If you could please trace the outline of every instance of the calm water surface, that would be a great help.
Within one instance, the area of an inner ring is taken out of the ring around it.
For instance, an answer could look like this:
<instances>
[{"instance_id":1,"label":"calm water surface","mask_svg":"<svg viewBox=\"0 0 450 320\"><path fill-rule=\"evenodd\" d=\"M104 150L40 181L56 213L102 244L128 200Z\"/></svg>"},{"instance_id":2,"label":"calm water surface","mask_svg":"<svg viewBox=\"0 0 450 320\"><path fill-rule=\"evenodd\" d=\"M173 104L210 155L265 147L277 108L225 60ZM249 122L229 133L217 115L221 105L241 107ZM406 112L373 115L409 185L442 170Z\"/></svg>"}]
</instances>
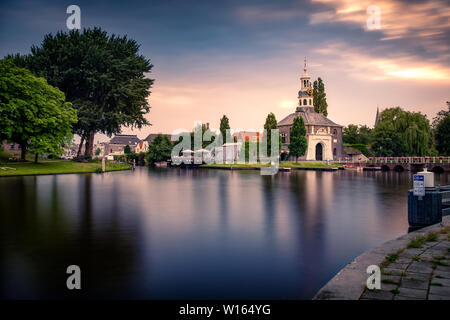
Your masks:
<instances>
[{"instance_id":1,"label":"calm water surface","mask_svg":"<svg viewBox=\"0 0 450 320\"><path fill-rule=\"evenodd\" d=\"M299 171L263 177L256 171L240 171L157 169L139 168L132 172L0 178L0 295L5 298L120 298L167 299L308 299L353 258L370 248L408 231L407 216L407 191L412 182L410 173L380 172L367 173L353 171L327 172ZM75 292L66 290L66 267L73 264L80 265L82 273L82 290ZM449 184L450 175L438 176L442 184Z\"/></svg>"}]
</instances>

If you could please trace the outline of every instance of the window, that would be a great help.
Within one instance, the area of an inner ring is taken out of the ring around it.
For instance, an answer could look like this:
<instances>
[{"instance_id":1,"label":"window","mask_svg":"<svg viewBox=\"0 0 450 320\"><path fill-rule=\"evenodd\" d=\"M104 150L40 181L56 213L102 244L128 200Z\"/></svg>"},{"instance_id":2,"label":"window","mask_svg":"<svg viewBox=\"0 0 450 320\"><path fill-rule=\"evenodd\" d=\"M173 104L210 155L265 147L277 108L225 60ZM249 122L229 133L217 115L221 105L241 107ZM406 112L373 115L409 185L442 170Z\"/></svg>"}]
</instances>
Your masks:
<instances>
[{"instance_id":1,"label":"window","mask_svg":"<svg viewBox=\"0 0 450 320\"><path fill-rule=\"evenodd\" d=\"M313 100L309 99L309 105L312 105L312 101Z\"/></svg>"},{"instance_id":2,"label":"window","mask_svg":"<svg viewBox=\"0 0 450 320\"><path fill-rule=\"evenodd\" d=\"M303 101L303 105L307 105L307 99L304 99Z\"/></svg>"},{"instance_id":3,"label":"window","mask_svg":"<svg viewBox=\"0 0 450 320\"><path fill-rule=\"evenodd\" d=\"M337 130L335 128L333 131L333 135L337 135Z\"/></svg>"},{"instance_id":4,"label":"window","mask_svg":"<svg viewBox=\"0 0 450 320\"><path fill-rule=\"evenodd\" d=\"M299 101L299 104L301 107L302 103L301 98Z\"/></svg>"},{"instance_id":5,"label":"window","mask_svg":"<svg viewBox=\"0 0 450 320\"><path fill-rule=\"evenodd\" d=\"M336 157L336 153L337 151L335 147L333 150L333 156Z\"/></svg>"},{"instance_id":6,"label":"window","mask_svg":"<svg viewBox=\"0 0 450 320\"><path fill-rule=\"evenodd\" d=\"M282 143L287 143L287 137L286 133L282 133L281 136Z\"/></svg>"},{"instance_id":7,"label":"window","mask_svg":"<svg viewBox=\"0 0 450 320\"><path fill-rule=\"evenodd\" d=\"M304 87L308 86L306 84L306 80L304 80Z\"/></svg>"}]
</instances>

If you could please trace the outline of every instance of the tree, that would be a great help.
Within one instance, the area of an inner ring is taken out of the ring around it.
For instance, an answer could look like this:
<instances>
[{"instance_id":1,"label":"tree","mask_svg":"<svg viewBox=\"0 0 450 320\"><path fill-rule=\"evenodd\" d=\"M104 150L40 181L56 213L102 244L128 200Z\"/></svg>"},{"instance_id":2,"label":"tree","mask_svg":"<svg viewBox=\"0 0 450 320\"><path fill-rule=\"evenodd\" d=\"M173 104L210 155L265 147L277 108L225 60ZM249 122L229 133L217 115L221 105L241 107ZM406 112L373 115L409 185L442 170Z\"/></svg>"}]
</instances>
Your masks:
<instances>
[{"instance_id":1,"label":"tree","mask_svg":"<svg viewBox=\"0 0 450 320\"><path fill-rule=\"evenodd\" d=\"M131 149L129 145L127 144L124 148L124 154L130 154L131 153Z\"/></svg>"},{"instance_id":2,"label":"tree","mask_svg":"<svg viewBox=\"0 0 450 320\"><path fill-rule=\"evenodd\" d=\"M290 130L290 138L289 149L290 155L296 156L296 163L299 156L303 156L305 154L307 147L306 133L306 129L303 118L300 116L296 116L293 121L293 125Z\"/></svg>"},{"instance_id":3,"label":"tree","mask_svg":"<svg viewBox=\"0 0 450 320\"><path fill-rule=\"evenodd\" d=\"M345 143L352 144L356 144L358 140L358 126L353 124L349 124L348 126L343 128L343 142Z\"/></svg>"},{"instance_id":4,"label":"tree","mask_svg":"<svg viewBox=\"0 0 450 320\"><path fill-rule=\"evenodd\" d=\"M154 165L157 162L165 161L171 158L172 145L168 137L159 133L154 139L149 146L149 150L145 156L146 160L150 165Z\"/></svg>"},{"instance_id":5,"label":"tree","mask_svg":"<svg viewBox=\"0 0 450 320\"><path fill-rule=\"evenodd\" d=\"M226 115L222 115L224 116L220 119L220 129L219 127L222 136L223 142L224 143L226 143L228 141L232 141L232 139L230 134L227 134L227 129L230 129L229 120Z\"/></svg>"},{"instance_id":6,"label":"tree","mask_svg":"<svg viewBox=\"0 0 450 320\"><path fill-rule=\"evenodd\" d=\"M138 53L139 46L135 41L124 36L109 35L98 27L93 29L73 30L67 33L61 32L46 35L41 45L32 47L30 55L21 56L17 55L13 57L15 62L19 65L27 68L37 75L46 78L49 84L57 87L66 94L67 100L71 102L78 112L78 121L73 129L73 133L81 135L80 151L82 143L86 141L86 154L92 156L94 139L95 134L99 132L109 135L120 133L122 125L139 128L150 123L144 116L150 109L147 100L153 80L146 78L145 74L151 72L152 66L147 59Z\"/></svg>"},{"instance_id":7,"label":"tree","mask_svg":"<svg viewBox=\"0 0 450 320\"><path fill-rule=\"evenodd\" d=\"M446 101L447 109L446 111L445 109L438 112L435 118L433 118L432 128L435 129L441 120L442 120L448 116L450 116L450 101Z\"/></svg>"},{"instance_id":8,"label":"tree","mask_svg":"<svg viewBox=\"0 0 450 320\"><path fill-rule=\"evenodd\" d=\"M266 119L264 126L265 131L265 135L263 135L262 140L263 150L265 145L266 146L267 154L268 157L275 156L271 154L271 134L273 129L277 129L277 121L275 116L273 113L269 113ZM281 144L282 146L281 140L281 136L278 131L279 145L279 154L281 151Z\"/></svg>"},{"instance_id":9,"label":"tree","mask_svg":"<svg viewBox=\"0 0 450 320\"><path fill-rule=\"evenodd\" d=\"M99 148L98 147L95 151L95 156L99 156L101 152L101 149Z\"/></svg>"},{"instance_id":10,"label":"tree","mask_svg":"<svg viewBox=\"0 0 450 320\"><path fill-rule=\"evenodd\" d=\"M325 117L328 115L327 108L328 107L326 99L325 87L322 79L319 77L313 84L313 90L314 110L318 113L322 113Z\"/></svg>"},{"instance_id":11,"label":"tree","mask_svg":"<svg viewBox=\"0 0 450 320\"><path fill-rule=\"evenodd\" d=\"M383 123L386 124L382 129L389 128L394 130L404 145L404 151L400 154L395 154L395 156L399 156L403 155L408 156L424 156L429 154L430 144L431 130L429 122L425 115L424 115L419 112L409 112L405 111L399 107L385 109L380 115L379 120L379 124Z\"/></svg>"},{"instance_id":12,"label":"tree","mask_svg":"<svg viewBox=\"0 0 450 320\"><path fill-rule=\"evenodd\" d=\"M449 156L450 156L450 115L447 115L446 117L439 121L439 122L436 127L434 134L436 143L436 148L438 151L440 155Z\"/></svg>"},{"instance_id":13,"label":"tree","mask_svg":"<svg viewBox=\"0 0 450 320\"><path fill-rule=\"evenodd\" d=\"M379 123L374 130L373 144L372 148L377 156L385 157L400 156L404 154L406 148L404 144L400 133L396 131L393 125L388 123Z\"/></svg>"},{"instance_id":14,"label":"tree","mask_svg":"<svg viewBox=\"0 0 450 320\"><path fill-rule=\"evenodd\" d=\"M365 125L359 126L352 124L350 124L346 127L344 127L343 132L343 142L347 144L362 144L366 145L370 143L372 139L372 129L371 129Z\"/></svg>"},{"instance_id":15,"label":"tree","mask_svg":"<svg viewBox=\"0 0 450 320\"><path fill-rule=\"evenodd\" d=\"M29 70L15 66L11 60L0 60L0 141L6 140L20 144L22 150L21 157L24 161L27 149L35 153L35 162L38 158L37 155L42 153L61 154L61 148L63 144L71 139L72 126L77 120L76 111L69 102L65 102L64 93L48 84L45 79L34 76Z\"/></svg>"}]
</instances>

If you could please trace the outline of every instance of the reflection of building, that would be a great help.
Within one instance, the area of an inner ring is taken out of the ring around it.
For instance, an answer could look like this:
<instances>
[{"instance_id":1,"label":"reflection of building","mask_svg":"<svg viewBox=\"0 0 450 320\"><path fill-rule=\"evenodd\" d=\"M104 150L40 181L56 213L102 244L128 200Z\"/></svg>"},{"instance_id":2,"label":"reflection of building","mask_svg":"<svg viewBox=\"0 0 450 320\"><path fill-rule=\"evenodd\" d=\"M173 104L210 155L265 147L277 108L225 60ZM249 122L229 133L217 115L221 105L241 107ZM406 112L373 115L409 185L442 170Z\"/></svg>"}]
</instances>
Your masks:
<instances>
[{"instance_id":1,"label":"reflection of building","mask_svg":"<svg viewBox=\"0 0 450 320\"><path fill-rule=\"evenodd\" d=\"M311 85L310 77L307 72L306 63L305 58L304 72L300 79L301 81L301 89L298 94L299 104L295 112L282 119L278 124L282 140L282 152L281 156L282 160L289 158L289 149L288 147L290 142L289 135L294 119L299 116L303 118L306 128L306 135L308 146L305 155L299 158L299 160L337 160L344 157L342 146L342 126L335 123L327 118L322 114L314 111L313 91Z\"/></svg>"}]
</instances>

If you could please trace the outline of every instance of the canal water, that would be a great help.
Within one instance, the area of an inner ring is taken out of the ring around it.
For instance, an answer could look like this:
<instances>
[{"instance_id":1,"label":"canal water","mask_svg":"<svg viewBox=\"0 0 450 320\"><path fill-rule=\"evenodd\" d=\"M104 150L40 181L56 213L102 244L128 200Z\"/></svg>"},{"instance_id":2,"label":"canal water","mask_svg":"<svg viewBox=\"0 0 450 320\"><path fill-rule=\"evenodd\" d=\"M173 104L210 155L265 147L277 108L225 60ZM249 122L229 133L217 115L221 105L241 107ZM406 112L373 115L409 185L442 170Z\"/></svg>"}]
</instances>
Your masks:
<instances>
[{"instance_id":1,"label":"canal water","mask_svg":"<svg viewBox=\"0 0 450 320\"><path fill-rule=\"evenodd\" d=\"M411 173L342 171L336 172L298 171L262 177L258 171L243 171L160 169L138 168L135 172L127 171L102 174L75 174L0 178L0 294L2 298L94 298L163 299L309 299L348 262L366 250L408 231L407 214L407 191L412 185ZM66 289L66 270L69 265L78 265L81 269L81 290L70 291ZM450 175L444 174L438 177L441 184L449 184Z\"/></svg>"}]
</instances>

